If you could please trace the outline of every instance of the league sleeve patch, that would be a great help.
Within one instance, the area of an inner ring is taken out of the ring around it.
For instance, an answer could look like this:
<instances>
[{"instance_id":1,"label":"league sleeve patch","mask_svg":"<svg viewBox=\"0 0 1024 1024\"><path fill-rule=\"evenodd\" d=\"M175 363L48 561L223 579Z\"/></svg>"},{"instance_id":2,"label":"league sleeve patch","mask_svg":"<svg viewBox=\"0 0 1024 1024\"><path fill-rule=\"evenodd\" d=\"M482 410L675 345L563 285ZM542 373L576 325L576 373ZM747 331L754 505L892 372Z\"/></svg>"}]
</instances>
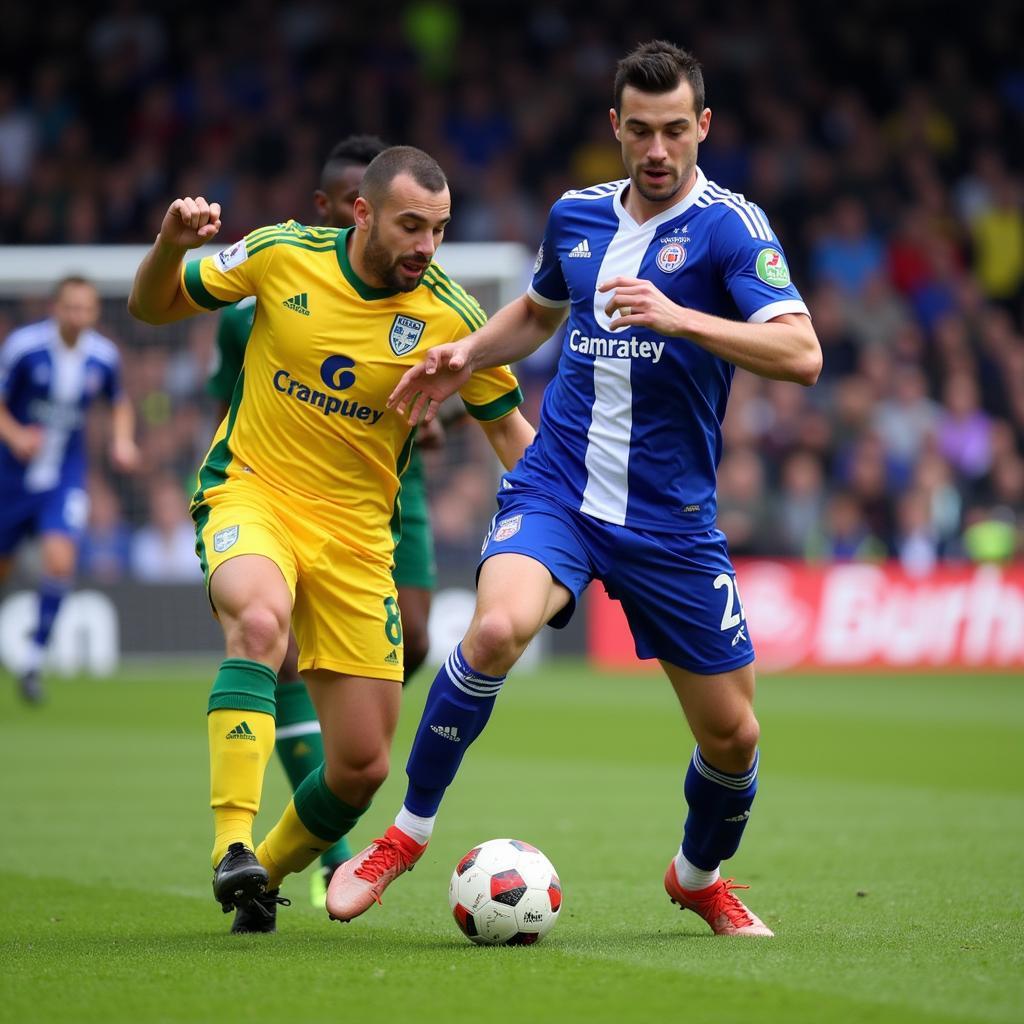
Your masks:
<instances>
[{"instance_id":1,"label":"league sleeve patch","mask_svg":"<svg viewBox=\"0 0 1024 1024\"><path fill-rule=\"evenodd\" d=\"M248 258L248 254L246 244L244 239L243 239L220 251L215 258L217 265L221 271L226 272L238 266Z\"/></svg>"},{"instance_id":2,"label":"league sleeve patch","mask_svg":"<svg viewBox=\"0 0 1024 1024\"><path fill-rule=\"evenodd\" d=\"M544 257L544 246L542 242L539 248L536 257L533 268L533 274L536 275L540 270L543 265Z\"/></svg>"},{"instance_id":3,"label":"league sleeve patch","mask_svg":"<svg viewBox=\"0 0 1024 1024\"><path fill-rule=\"evenodd\" d=\"M759 279L770 286L780 289L790 286L790 274L788 266L783 255L777 248L764 248L759 252L756 262L756 273Z\"/></svg>"}]
</instances>

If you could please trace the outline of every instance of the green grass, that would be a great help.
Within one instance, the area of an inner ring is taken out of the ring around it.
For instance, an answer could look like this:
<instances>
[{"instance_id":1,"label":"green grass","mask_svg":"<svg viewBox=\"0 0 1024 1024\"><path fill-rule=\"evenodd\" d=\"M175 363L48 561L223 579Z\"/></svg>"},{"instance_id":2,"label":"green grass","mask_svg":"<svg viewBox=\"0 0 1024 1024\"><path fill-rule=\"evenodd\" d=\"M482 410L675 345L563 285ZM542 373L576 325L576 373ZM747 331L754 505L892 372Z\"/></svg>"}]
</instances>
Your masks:
<instances>
[{"instance_id":1,"label":"green grass","mask_svg":"<svg viewBox=\"0 0 1024 1024\"><path fill-rule=\"evenodd\" d=\"M878 1022L1017 1022L1024 1018L1024 686L1010 678L895 677L767 678L761 681L762 787L747 836L728 873L753 885L748 902L778 933L774 941L716 939L696 917L671 907L661 888L662 873L680 838L683 769L692 745L667 686L658 676L604 677L573 663L554 663L542 673L514 677L444 807L435 839L416 872L388 891L385 905L348 926L333 924L308 904L306 877L290 881L277 936L233 936L210 895L204 713L208 673L197 668L127 672L115 681L53 683L46 708L22 708L7 687L0 696L0 879L4 898L0 930L0 1021L133 1022L499 1021ZM453 864L474 843L505 834L538 844L557 865L566 892L562 920L543 944L525 949L476 948L464 940L449 915L446 891ZM391 777L353 839L360 846L388 824L402 796L404 758L427 688L423 679L407 695ZM286 797L283 774L271 767L257 834L273 823Z\"/></svg>"}]
</instances>

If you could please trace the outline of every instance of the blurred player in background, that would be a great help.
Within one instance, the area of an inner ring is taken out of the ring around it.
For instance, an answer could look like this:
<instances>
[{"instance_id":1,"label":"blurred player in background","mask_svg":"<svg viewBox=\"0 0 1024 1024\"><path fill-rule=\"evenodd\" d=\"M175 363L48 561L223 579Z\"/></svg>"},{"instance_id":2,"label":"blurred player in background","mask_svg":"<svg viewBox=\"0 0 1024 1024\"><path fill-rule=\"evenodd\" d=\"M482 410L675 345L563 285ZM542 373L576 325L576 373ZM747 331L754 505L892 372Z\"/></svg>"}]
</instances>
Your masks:
<instances>
[{"instance_id":1,"label":"blurred player in background","mask_svg":"<svg viewBox=\"0 0 1024 1024\"><path fill-rule=\"evenodd\" d=\"M258 229L216 255L183 265L185 252L212 239L220 228L220 207L200 199L177 199L166 214L156 241L137 272L128 309L147 323L168 323L254 295L257 313L229 411L200 470L193 514L210 599L225 633L227 655L214 682L208 708L212 804L215 819L214 896L226 911L236 908L234 931L273 930L282 878L302 869L351 830L386 776L404 676L402 627L391 570L399 515L399 480L415 434L403 417L385 409L386 398L423 349L464 337L486 320L477 302L431 262L451 214L446 177L433 159L413 147L393 147L380 154L366 169L351 229L308 228L293 222ZM266 765L273 750L276 676L287 647L290 623L298 644L298 663L321 723L325 760L298 787L283 816L254 853L252 831ZM498 367L473 376L460 391L505 466L512 468L534 432L517 410L523 398L511 371Z\"/></svg>"},{"instance_id":2,"label":"blurred player in background","mask_svg":"<svg viewBox=\"0 0 1024 1024\"><path fill-rule=\"evenodd\" d=\"M736 852L757 790L759 726L753 712L754 656L724 536L716 527L716 470L722 448L722 422L736 365L765 377L811 385L821 369L821 350L805 306L792 283L779 243L760 208L706 179L695 159L711 123L700 65L686 52L664 41L643 45L619 63L610 118L629 179L567 192L552 208L530 289L465 341L428 352L426 362L408 373L393 399L416 420L479 368L521 359L547 339L569 314L558 372L545 394L538 436L518 467L502 480L498 510L482 554L475 614L467 633L434 680L408 762L409 788L394 827L336 872L326 898L329 914L347 920L363 912L420 856L432 832L437 810L468 746L484 728L507 673L544 623L564 626L586 584L597 577L623 606L640 658L659 658L697 741L684 784L689 811L680 852L669 864L663 884L674 902L701 915L717 934L767 936L773 933L735 896L733 881L720 878L718 865Z\"/></svg>"},{"instance_id":3,"label":"blurred player in background","mask_svg":"<svg viewBox=\"0 0 1024 1024\"><path fill-rule=\"evenodd\" d=\"M425 660L429 649L428 624L431 596L437 582L420 445L427 435L435 444L442 431L420 430L401 483L401 538L395 550L394 574L403 629L405 682ZM317 715L298 672L296 640L290 635L287 653L278 674L276 749L294 790L323 760L323 747ZM331 151L321 172L320 186L313 196L320 224L335 228L352 227L354 203L367 165L387 146L377 136L353 135L339 142ZM250 296L220 311L216 343L217 363L206 390L221 402L221 417L226 416L241 369L256 313L256 299ZM351 854L344 837L321 855L322 869L310 879L313 904L323 906L327 883L336 867Z\"/></svg>"},{"instance_id":4,"label":"blurred player in background","mask_svg":"<svg viewBox=\"0 0 1024 1024\"><path fill-rule=\"evenodd\" d=\"M57 283L50 318L12 331L0 351L0 581L10 573L16 547L26 538L38 535L41 543L42 577L40 584L38 619L19 681L21 696L34 704L44 699L40 673L48 640L62 600L72 585L79 543L87 521L85 422L87 411L95 399L104 399L112 405L110 459L115 470L132 471L138 463L132 406L122 390L119 351L113 342L96 331L101 302L93 284L83 277L70 276Z\"/></svg>"}]
</instances>

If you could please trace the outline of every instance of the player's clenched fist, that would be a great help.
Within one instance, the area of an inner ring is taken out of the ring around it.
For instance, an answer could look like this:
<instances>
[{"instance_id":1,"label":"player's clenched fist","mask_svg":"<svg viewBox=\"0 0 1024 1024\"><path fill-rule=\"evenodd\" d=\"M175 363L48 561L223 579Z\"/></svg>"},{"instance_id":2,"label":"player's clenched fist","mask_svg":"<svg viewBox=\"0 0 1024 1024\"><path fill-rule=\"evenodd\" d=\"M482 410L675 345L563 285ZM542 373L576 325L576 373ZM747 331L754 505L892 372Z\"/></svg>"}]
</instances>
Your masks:
<instances>
[{"instance_id":1,"label":"player's clenched fist","mask_svg":"<svg viewBox=\"0 0 1024 1024\"><path fill-rule=\"evenodd\" d=\"M202 197L193 198L187 197L177 199L171 204L161 224L160 237L167 244L188 249L197 247L213 239L221 228L221 208L219 203L209 203Z\"/></svg>"}]
</instances>

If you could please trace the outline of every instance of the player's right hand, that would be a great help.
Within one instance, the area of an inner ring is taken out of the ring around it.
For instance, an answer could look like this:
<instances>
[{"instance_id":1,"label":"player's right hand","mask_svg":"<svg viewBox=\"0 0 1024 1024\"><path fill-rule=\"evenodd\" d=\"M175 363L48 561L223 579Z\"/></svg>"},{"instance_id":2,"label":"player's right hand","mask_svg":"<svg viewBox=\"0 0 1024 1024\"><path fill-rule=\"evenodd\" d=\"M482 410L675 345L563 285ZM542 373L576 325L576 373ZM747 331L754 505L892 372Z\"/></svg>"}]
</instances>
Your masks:
<instances>
[{"instance_id":1,"label":"player's right hand","mask_svg":"<svg viewBox=\"0 0 1024 1024\"><path fill-rule=\"evenodd\" d=\"M160 239L167 244L175 247L189 249L205 244L214 238L221 228L221 207L219 203L209 203L202 197L193 198L186 197L177 199L171 204L163 219L159 233Z\"/></svg>"},{"instance_id":2,"label":"player's right hand","mask_svg":"<svg viewBox=\"0 0 1024 1024\"><path fill-rule=\"evenodd\" d=\"M28 463L37 455L43 445L44 433L42 429L35 425L22 425L14 432L9 441L9 447L13 455L21 462Z\"/></svg>"},{"instance_id":3,"label":"player's right hand","mask_svg":"<svg viewBox=\"0 0 1024 1024\"><path fill-rule=\"evenodd\" d=\"M466 341L438 345L428 351L424 361L407 370L387 400L387 405L407 417L409 425L415 425L422 419L424 423L431 423L441 403L459 390L469 379L473 371L470 359L471 348Z\"/></svg>"}]
</instances>

